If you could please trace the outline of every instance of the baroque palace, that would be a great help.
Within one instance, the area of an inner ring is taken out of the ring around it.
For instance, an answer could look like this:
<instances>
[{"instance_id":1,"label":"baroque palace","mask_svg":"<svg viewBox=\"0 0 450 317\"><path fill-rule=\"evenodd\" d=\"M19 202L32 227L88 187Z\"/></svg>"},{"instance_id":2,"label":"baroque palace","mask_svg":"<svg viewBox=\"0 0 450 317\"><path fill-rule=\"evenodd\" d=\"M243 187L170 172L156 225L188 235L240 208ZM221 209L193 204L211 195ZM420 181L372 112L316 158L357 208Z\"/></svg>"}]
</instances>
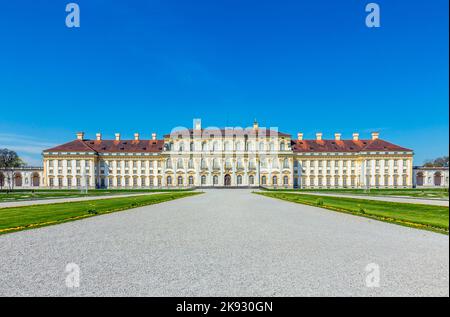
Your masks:
<instances>
[{"instance_id":1,"label":"baroque palace","mask_svg":"<svg viewBox=\"0 0 450 317\"><path fill-rule=\"evenodd\" d=\"M413 151L382 140L377 132L373 132L370 139L361 139L358 133L354 133L351 139L341 139L341 134L336 133L333 139L324 139L321 133L317 133L315 139L309 140L303 139L303 134L299 132L296 139L292 139L291 135L272 129L259 128L257 121L248 129L236 128L202 128L200 119L195 119L193 129L178 129L159 140L154 132L151 139L141 139L139 134L135 132L133 140L123 140L118 132L114 140L105 140L99 132L94 139L87 139L81 131L75 140L43 151L43 187L56 188L141 188L164 187L252 187L319 188L379 188L412 187Z\"/></svg>"}]
</instances>

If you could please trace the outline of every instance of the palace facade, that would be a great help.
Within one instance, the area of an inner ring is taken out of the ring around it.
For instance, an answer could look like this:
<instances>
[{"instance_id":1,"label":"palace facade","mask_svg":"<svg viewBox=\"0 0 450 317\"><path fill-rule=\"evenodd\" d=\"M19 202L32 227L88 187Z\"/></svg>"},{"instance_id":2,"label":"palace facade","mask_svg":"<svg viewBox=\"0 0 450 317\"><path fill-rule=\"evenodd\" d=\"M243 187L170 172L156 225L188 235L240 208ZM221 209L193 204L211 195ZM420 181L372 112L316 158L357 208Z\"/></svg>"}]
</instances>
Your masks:
<instances>
[{"instance_id":1,"label":"palace facade","mask_svg":"<svg viewBox=\"0 0 450 317\"><path fill-rule=\"evenodd\" d=\"M413 151L393 144L379 138L379 133L373 132L370 139L360 139L359 134L355 132L351 139L341 139L341 134L336 133L333 139L324 139L321 133L317 133L315 139L303 139L303 134L299 132L296 139L292 139L291 135L272 129L259 128L257 121L248 129L224 128L202 128L200 120L194 120L194 127L190 129L178 129L160 139L153 133L151 139L141 139L139 134L135 132L133 140L123 140L117 132L115 138L106 140L98 132L95 139L86 139L83 132L77 133L75 140L47 150L43 151L43 186L50 188L144 188L171 187L259 187L257 186L288 188L395 188L412 187Z\"/></svg>"}]
</instances>

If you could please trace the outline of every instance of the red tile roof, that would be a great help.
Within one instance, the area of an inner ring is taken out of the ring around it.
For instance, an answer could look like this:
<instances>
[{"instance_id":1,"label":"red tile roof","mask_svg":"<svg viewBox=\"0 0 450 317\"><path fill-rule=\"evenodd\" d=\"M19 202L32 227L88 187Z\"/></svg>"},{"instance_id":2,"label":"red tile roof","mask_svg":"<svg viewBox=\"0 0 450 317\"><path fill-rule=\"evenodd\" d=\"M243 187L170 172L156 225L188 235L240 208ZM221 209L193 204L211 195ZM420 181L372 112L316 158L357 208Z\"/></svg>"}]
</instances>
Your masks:
<instances>
[{"instance_id":1,"label":"red tile roof","mask_svg":"<svg viewBox=\"0 0 450 317\"><path fill-rule=\"evenodd\" d=\"M413 151L410 149L404 148L380 139L374 140L327 140L292 140L292 150L295 152L348 152L373 151Z\"/></svg>"},{"instance_id":2,"label":"red tile roof","mask_svg":"<svg viewBox=\"0 0 450 317\"><path fill-rule=\"evenodd\" d=\"M121 152L126 152L143 153L147 152L154 153L162 152L164 145L164 140L99 140L75 140L46 150L43 152L94 152L98 153ZM372 151L413 151L410 149L401 147L380 139L374 140L360 140L356 141L352 140L292 140L292 149L294 153L311 152L349 152Z\"/></svg>"},{"instance_id":3,"label":"red tile roof","mask_svg":"<svg viewBox=\"0 0 450 317\"><path fill-rule=\"evenodd\" d=\"M95 152L99 153L114 152L153 152L161 152L163 148L164 142L163 140L118 140L120 141L112 140L75 140L44 151L45 152Z\"/></svg>"}]
</instances>

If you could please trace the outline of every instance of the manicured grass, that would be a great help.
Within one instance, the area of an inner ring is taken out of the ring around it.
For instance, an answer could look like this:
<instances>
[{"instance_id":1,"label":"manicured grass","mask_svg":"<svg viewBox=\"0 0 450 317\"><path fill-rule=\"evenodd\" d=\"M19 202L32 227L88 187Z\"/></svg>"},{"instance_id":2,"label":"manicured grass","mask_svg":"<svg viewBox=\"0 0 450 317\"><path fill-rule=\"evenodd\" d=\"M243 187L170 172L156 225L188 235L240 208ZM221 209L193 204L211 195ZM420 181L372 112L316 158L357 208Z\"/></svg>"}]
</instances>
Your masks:
<instances>
[{"instance_id":1,"label":"manicured grass","mask_svg":"<svg viewBox=\"0 0 450 317\"><path fill-rule=\"evenodd\" d=\"M4 208L0 208L0 234L55 224L90 217L97 215L139 207L141 206L155 204L171 200L200 194L197 192L174 192L172 193L165 193L140 196L115 198L77 202L72 202L38 205Z\"/></svg>"},{"instance_id":2,"label":"manicured grass","mask_svg":"<svg viewBox=\"0 0 450 317\"><path fill-rule=\"evenodd\" d=\"M4 190L0 191L0 202L14 201L33 200L43 199L62 198L85 197L95 196L114 195L138 193L155 192L183 192L193 190L191 189L111 189L97 189L89 190L88 193L83 193L79 190L51 190L45 189L31 190L27 189L27 190L20 189L8 193Z\"/></svg>"},{"instance_id":3,"label":"manicured grass","mask_svg":"<svg viewBox=\"0 0 450 317\"><path fill-rule=\"evenodd\" d=\"M255 192L258 194L265 196L284 200L296 203L305 204L337 211L344 212L408 226L430 230L448 234L449 226L449 207L418 204L400 203L368 200L338 197L322 196L302 194L274 192Z\"/></svg>"},{"instance_id":4,"label":"manicured grass","mask_svg":"<svg viewBox=\"0 0 450 317\"><path fill-rule=\"evenodd\" d=\"M311 192L337 193L350 194L366 195L393 196L403 196L423 198L449 198L449 188L424 188L426 189L419 188L379 189L374 188L368 191L363 189L281 189L277 189L263 188L264 190L271 191L281 191L288 192L292 191Z\"/></svg>"}]
</instances>

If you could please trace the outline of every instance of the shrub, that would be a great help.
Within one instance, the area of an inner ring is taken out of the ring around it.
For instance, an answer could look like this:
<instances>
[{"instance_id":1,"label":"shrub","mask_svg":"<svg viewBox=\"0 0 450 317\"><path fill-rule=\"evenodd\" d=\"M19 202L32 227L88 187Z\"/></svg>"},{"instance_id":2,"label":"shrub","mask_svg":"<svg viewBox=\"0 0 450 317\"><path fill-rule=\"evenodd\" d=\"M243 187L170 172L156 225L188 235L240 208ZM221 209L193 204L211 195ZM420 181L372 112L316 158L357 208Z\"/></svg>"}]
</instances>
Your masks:
<instances>
[{"instance_id":1,"label":"shrub","mask_svg":"<svg viewBox=\"0 0 450 317\"><path fill-rule=\"evenodd\" d=\"M363 214L365 214L365 209L360 205L362 204L358 204L358 211Z\"/></svg>"},{"instance_id":2,"label":"shrub","mask_svg":"<svg viewBox=\"0 0 450 317\"><path fill-rule=\"evenodd\" d=\"M316 205L319 206L323 206L323 199L322 198L318 198L316 201Z\"/></svg>"},{"instance_id":3,"label":"shrub","mask_svg":"<svg viewBox=\"0 0 450 317\"><path fill-rule=\"evenodd\" d=\"M98 212L94 209L90 209L86 212L88 212L88 214L98 214Z\"/></svg>"}]
</instances>

